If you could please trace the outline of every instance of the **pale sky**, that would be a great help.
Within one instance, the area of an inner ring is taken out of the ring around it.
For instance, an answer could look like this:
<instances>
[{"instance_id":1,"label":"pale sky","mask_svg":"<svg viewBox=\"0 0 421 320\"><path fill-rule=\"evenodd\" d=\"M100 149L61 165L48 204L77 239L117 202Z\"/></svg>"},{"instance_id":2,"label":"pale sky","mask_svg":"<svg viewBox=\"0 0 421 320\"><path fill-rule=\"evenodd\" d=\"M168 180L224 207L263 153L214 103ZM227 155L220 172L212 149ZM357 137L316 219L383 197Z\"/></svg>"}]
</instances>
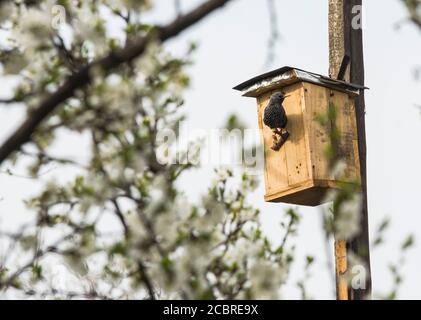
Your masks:
<instances>
[{"instance_id":1,"label":"pale sky","mask_svg":"<svg viewBox=\"0 0 421 320\"><path fill-rule=\"evenodd\" d=\"M421 66L421 33L409 23L404 23L398 31L395 27L396 23L402 22L405 12L399 0L365 0L365 22L364 35L366 83L370 90L366 92L367 124L369 212L371 234L372 238L378 224L386 215L392 217L392 224L388 233L385 246L372 252L372 270L374 293L384 293L389 290L392 283L387 266L399 258L399 246L408 233L415 233L417 245L421 237L421 212L418 202L421 197L421 190L418 184L421 179L421 111L415 105L421 105L420 82L415 81L413 71L417 66ZM234 85L263 72L269 31L268 9L265 0L235 0L224 9L214 14L170 43L169 48L176 52L186 47L186 42L193 40L199 42L199 48L193 57L195 62L191 68L192 86L185 95L189 129L214 129L220 127L230 113L234 112L240 115L249 128L257 128L256 106L254 99L241 97L240 93L231 89ZM327 0L277 0L276 4L281 38L276 50L276 60L271 69L287 65L301 68L318 73L327 74L328 64ZM311 297L331 299L333 290L330 276L326 267L326 253L321 224L320 208L296 207L303 217L296 243L297 261L293 267L292 279L283 292L283 298L299 298L299 293L293 282L301 277L303 256L307 254L316 255L316 261L308 287ZM26 213L20 200L36 191L36 183L26 179L12 178L0 173L0 222L4 225L11 225L24 218ZM282 236L279 231L279 222L287 205L263 202L264 187L263 180L260 187L252 196L253 203L261 209L264 229L271 239L278 242ZM421 245L411 250L403 270L404 282L399 298L421 299L418 288L421 279L418 272L421 266ZM206 190L212 169L208 166L191 172L181 180L180 186L194 199ZM11 110L2 109L0 120L0 142L17 125L22 117L20 110L15 108ZM170 1L160 0L158 10L159 19L167 20L174 12ZM83 152L83 145L72 143L70 139L66 139L61 143L66 153ZM199 1L183 0L186 9ZM0 90L6 90L6 82ZM332 245L329 254L333 255Z\"/></svg>"}]
</instances>

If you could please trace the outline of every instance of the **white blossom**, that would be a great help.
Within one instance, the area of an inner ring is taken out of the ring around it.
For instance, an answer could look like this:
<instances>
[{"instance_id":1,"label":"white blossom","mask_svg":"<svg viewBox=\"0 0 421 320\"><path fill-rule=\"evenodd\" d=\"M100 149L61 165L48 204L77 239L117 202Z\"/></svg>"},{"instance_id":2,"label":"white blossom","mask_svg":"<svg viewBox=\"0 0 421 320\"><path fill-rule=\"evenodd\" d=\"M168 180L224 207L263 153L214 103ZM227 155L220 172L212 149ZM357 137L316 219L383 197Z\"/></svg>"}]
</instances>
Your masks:
<instances>
[{"instance_id":1,"label":"white blossom","mask_svg":"<svg viewBox=\"0 0 421 320\"><path fill-rule=\"evenodd\" d=\"M231 209L234 211L239 211L241 209L242 205L240 201L234 201L231 205Z\"/></svg>"},{"instance_id":2,"label":"white blossom","mask_svg":"<svg viewBox=\"0 0 421 320\"><path fill-rule=\"evenodd\" d=\"M257 261L251 268L250 275L251 289L254 297L258 299L277 299L279 294L279 289L281 285L285 280L288 271L278 264L273 263L262 259Z\"/></svg>"},{"instance_id":3,"label":"white blossom","mask_svg":"<svg viewBox=\"0 0 421 320\"><path fill-rule=\"evenodd\" d=\"M174 213L169 212L169 213L165 212L160 214L155 217L155 224L154 222L156 232L159 236L159 238L162 238L165 242L169 243L173 243L176 239L178 234L178 225L179 221Z\"/></svg>"},{"instance_id":4,"label":"white blossom","mask_svg":"<svg viewBox=\"0 0 421 320\"><path fill-rule=\"evenodd\" d=\"M145 239L147 235L147 232L144 225L141 220L137 212L128 212L130 213L126 215L126 222L131 232L131 235L135 243L138 243Z\"/></svg>"},{"instance_id":5,"label":"white blossom","mask_svg":"<svg viewBox=\"0 0 421 320\"><path fill-rule=\"evenodd\" d=\"M254 174L250 174L246 172L243 175L242 185L242 189L245 191L255 191L257 188L259 184L259 180L257 176Z\"/></svg>"},{"instance_id":6,"label":"white blossom","mask_svg":"<svg viewBox=\"0 0 421 320\"><path fill-rule=\"evenodd\" d=\"M249 207L245 208L243 208L240 212L240 217L244 220L256 220L257 216L257 212L255 208Z\"/></svg>"},{"instance_id":7,"label":"white blossom","mask_svg":"<svg viewBox=\"0 0 421 320\"><path fill-rule=\"evenodd\" d=\"M229 169L225 168L221 168L216 171L216 177L218 182L223 182L227 180L228 178L232 176L232 171Z\"/></svg>"},{"instance_id":8,"label":"white blossom","mask_svg":"<svg viewBox=\"0 0 421 320\"><path fill-rule=\"evenodd\" d=\"M15 36L18 40L18 41L24 48L35 49L45 46L53 32L51 26L51 14L47 11L37 9L33 8L28 8L19 19L19 29L15 32Z\"/></svg>"},{"instance_id":9,"label":"white blossom","mask_svg":"<svg viewBox=\"0 0 421 320\"><path fill-rule=\"evenodd\" d=\"M93 46L86 46L86 49L92 51L97 55L103 55L108 49L105 31L104 24L103 20L89 8L89 4L84 2L80 8L74 8L76 14L75 15L77 18L77 23L74 23L74 37L76 41L87 41Z\"/></svg>"},{"instance_id":10,"label":"white blossom","mask_svg":"<svg viewBox=\"0 0 421 320\"><path fill-rule=\"evenodd\" d=\"M112 7L119 8L127 8L133 10L139 10L143 11L148 10L152 7L154 1L150 0L108 0Z\"/></svg>"},{"instance_id":11,"label":"white blossom","mask_svg":"<svg viewBox=\"0 0 421 320\"><path fill-rule=\"evenodd\" d=\"M3 69L5 74L18 74L27 66L28 62L25 55L18 52L13 52L12 54L8 55L8 57L2 61Z\"/></svg>"},{"instance_id":12,"label":"white blossom","mask_svg":"<svg viewBox=\"0 0 421 320\"><path fill-rule=\"evenodd\" d=\"M203 204L204 208L208 211L206 214L205 218L210 224L215 225L221 222L224 216L225 211L224 209L224 205L221 203L216 201L210 197L206 195L203 199Z\"/></svg>"}]
</instances>

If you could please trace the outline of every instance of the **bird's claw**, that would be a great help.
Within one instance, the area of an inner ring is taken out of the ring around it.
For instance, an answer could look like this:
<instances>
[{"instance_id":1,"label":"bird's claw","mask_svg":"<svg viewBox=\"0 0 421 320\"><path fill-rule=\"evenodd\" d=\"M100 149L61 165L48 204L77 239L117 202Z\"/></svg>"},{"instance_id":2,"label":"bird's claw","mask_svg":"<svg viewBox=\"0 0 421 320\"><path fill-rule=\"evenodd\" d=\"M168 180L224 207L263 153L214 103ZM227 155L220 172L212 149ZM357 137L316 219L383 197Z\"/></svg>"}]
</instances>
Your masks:
<instances>
[{"instance_id":1,"label":"bird's claw","mask_svg":"<svg viewBox=\"0 0 421 320\"><path fill-rule=\"evenodd\" d=\"M280 149L289 137L289 135L290 135L288 131L282 132L282 130L280 130L279 134L277 130L275 134L275 130L274 130L273 141L272 150L277 151L281 150Z\"/></svg>"}]
</instances>

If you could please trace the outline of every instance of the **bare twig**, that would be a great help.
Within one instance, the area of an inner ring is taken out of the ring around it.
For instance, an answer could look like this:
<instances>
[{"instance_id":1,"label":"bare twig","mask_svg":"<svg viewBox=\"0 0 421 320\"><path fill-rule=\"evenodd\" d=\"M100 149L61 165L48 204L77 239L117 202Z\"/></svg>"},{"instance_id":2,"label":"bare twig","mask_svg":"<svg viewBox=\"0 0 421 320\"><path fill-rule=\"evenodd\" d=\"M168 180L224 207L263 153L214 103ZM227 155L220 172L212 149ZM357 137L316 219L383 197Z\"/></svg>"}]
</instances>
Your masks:
<instances>
[{"instance_id":1,"label":"bare twig","mask_svg":"<svg viewBox=\"0 0 421 320\"><path fill-rule=\"evenodd\" d=\"M151 280L148 276L146 270L146 268L143 263L144 262L138 261L138 268L140 273L141 279L145 285L148 291L150 300L155 300L155 290Z\"/></svg>"},{"instance_id":2,"label":"bare twig","mask_svg":"<svg viewBox=\"0 0 421 320\"><path fill-rule=\"evenodd\" d=\"M55 37L58 40L52 39L52 41L54 46L57 50L59 55L63 58L63 60L71 71L73 72L71 73L77 72L78 68L78 66L74 57L71 51L67 49L63 38L58 34L56 34Z\"/></svg>"},{"instance_id":3,"label":"bare twig","mask_svg":"<svg viewBox=\"0 0 421 320\"><path fill-rule=\"evenodd\" d=\"M129 235L129 228L127 224L123 213L116 199L115 198L110 200L112 203L115 209L115 211L114 211L116 215L120 221L124 229L125 237L127 238Z\"/></svg>"},{"instance_id":4,"label":"bare twig","mask_svg":"<svg viewBox=\"0 0 421 320\"><path fill-rule=\"evenodd\" d=\"M32 153L22 149L23 150L20 150L21 153L26 156L33 157L50 162L55 162L59 164L70 165L72 165L83 169L87 169L89 168L85 165L76 161L71 159L63 158L52 156L46 153L47 152L40 151L37 153Z\"/></svg>"},{"instance_id":5,"label":"bare twig","mask_svg":"<svg viewBox=\"0 0 421 320\"><path fill-rule=\"evenodd\" d=\"M13 273L5 279L0 282L0 290L7 288L13 284L18 277L28 269L33 266L35 262L49 253L57 252L58 246L69 239L73 237L75 233L73 232L64 236L58 240L52 245L43 250L40 249L35 251L34 255L27 263L20 267Z\"/></svg>"}]
</instances>

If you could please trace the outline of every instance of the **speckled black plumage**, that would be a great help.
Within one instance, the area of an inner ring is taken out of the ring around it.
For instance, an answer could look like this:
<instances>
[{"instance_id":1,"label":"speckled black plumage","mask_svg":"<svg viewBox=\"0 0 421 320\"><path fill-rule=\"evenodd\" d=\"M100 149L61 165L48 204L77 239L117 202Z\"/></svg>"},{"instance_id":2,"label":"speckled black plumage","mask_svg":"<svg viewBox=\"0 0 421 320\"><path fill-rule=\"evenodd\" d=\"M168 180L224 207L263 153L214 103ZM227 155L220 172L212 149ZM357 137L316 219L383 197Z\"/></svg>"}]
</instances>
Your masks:
<instances>
[{"instance_id":1,"label":"speckled black plumage","mask_svg":"<svg viewBox=\"0 0 421 320\"><path fill-rule=\"evenodd\" d=\"M285 128L287 124L287 117L284 108L282 104L286 97L281 92L277 92L271 96L270 100L267 106L264 111L264 116L263 121L265 125L272 129L278 129Z\"/></svg>"}]
</instances>

